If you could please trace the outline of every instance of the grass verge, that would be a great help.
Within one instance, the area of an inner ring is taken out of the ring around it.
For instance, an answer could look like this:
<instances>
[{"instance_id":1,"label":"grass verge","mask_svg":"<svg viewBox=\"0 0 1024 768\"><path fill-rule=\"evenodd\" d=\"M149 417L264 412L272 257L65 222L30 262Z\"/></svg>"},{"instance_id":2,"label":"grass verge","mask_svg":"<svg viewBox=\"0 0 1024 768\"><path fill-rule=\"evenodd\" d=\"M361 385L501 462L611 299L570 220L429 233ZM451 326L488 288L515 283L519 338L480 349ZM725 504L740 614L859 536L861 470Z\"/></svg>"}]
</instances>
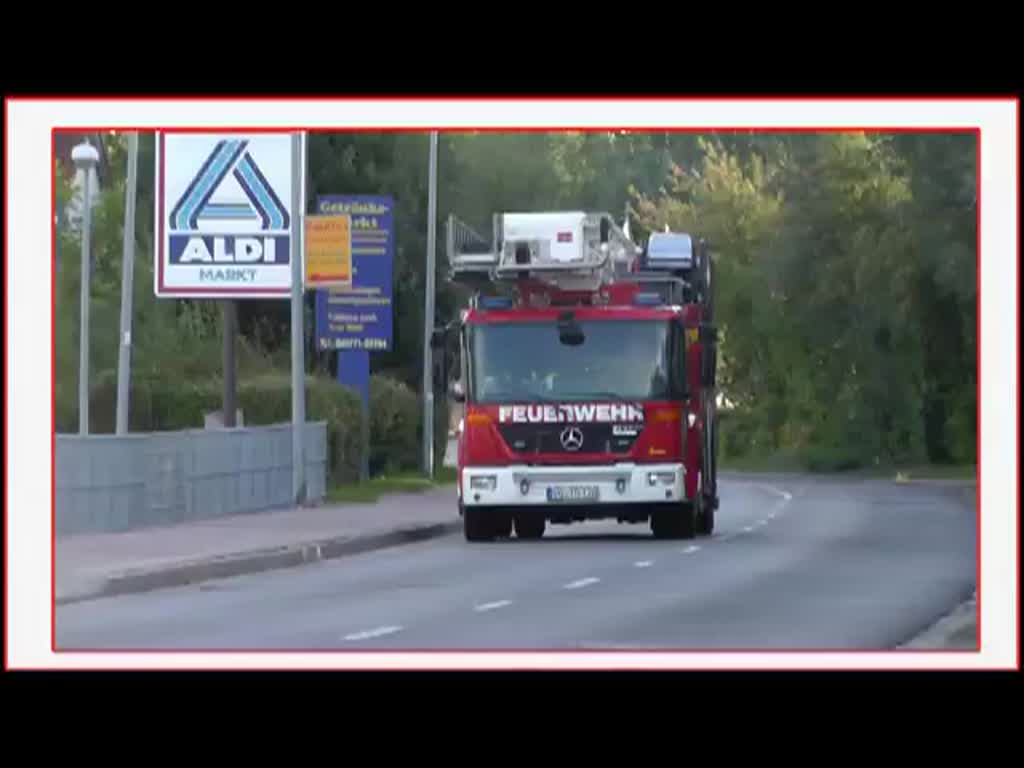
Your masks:
<instances>
[{"instance_id":1,"label":"grass verge","mask_svg":"<svg viewBox=\"0 0 1024 768\"><path fill-rule=\"evenodd\" d=\"M380 496L388 494L409 494L422 492L454 484L455 480L455 470L450 468L439 469L432 480L417 473L405 473L397 475L373 478L364 483L351 483L330 488L327 493L327 501L333 503L372 503L378 500Z\"/></svg>"}]
</instances>

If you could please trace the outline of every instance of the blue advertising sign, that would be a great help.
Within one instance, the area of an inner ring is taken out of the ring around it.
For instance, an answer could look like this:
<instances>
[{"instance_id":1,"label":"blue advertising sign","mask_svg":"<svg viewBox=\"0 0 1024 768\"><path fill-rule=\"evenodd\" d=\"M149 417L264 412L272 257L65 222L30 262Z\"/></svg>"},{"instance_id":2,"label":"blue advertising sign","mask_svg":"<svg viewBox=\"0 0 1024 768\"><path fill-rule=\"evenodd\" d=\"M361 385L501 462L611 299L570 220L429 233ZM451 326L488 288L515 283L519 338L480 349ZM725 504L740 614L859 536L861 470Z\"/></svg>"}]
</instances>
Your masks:
<instances>
[{"instance_id":1,"label":"blue advertising sign","mask_svg":"<svg viewBox=\"0 0 1024 768\"><path fill-rule=\"evenodd\" d=\"M316 330L318 347L323 350L362 351L389 351L392 345L393 321L394 204L392 197L365 195L324 195L317 198L317 212L322 215L351 214L352 250L352 288L322 289L316 292Z\"/></svg>"},{"instance_id":2,"label":"blue advertising sign","mask_svg":"<svg viewBox=\"0 0 1024 768\"><path fill-rule=\"evenodd\" d=\"M393 318L394 203L392 197L367 195L318 195L317 212L322 215L347 214L351 215L352 251L352 288L319 289L316 296L316 325L317 343L321 350L339 350L337 377L340 384L354 388L360 395L367 413L369 406L369 351L388 351L392 346Z\"/></svg>"}]
</instances>

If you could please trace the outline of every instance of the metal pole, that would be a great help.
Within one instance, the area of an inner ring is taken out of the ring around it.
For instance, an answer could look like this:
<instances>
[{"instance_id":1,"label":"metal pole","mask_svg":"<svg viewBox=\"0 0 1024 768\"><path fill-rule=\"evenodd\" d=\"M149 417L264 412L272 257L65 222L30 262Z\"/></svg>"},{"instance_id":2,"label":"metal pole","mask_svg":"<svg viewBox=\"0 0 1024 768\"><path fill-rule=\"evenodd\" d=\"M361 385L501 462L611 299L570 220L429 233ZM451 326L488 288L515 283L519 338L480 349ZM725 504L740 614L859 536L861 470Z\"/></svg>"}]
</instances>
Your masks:
<instances>
[{"instance_id":1,"label":"metal pole","mask_svg":"<svg viewBox=\"0 0 1024 768\"><path fill-rule=\"evenodd\" d=\"M292 192L291 247L290 252L292 271L291 304L292 400L293 432L292 437L293 481L293 498L296 505L302 504L306 498L304 452L305 406L304 356L303 247L302 237L304 226L305 196L304 184L305 176L305 146L304 135L300 132L292 133Z\"/></svg>"},{"instance_id":2,"label":"metal pole","mask_svg":"<svg viewBox=\"0 0 1024 768\"><path fill-rule=\"evenodd\" d=\"M425 474L429 477L433 477L434 463L434 402L432 364L432 349L431 345L434 320L435 292L436 201L437 193L437 156L438 134L435 130L430 135L428 204L427 251L424 324L423 391L423 466Z\"/></svg>"},{"instance_id":3,"label":"metal pole","mask_svg":"<svg viewBox=\"0 0 1024 768\"><path fill-rule=\"evenodd\" d=\"M84 435L89 434L89 414L90 328L89 324L90 316L91 273L90 252L91 228L91 194L92 166L87 164L84 168L84 194L80 288L80 354L79 377L79 434Z\"/></svg>"},{"instance_id":4,"label":"metal pole","mask_svg":"<svg viewBox=\"0 0 1024 768\"><path fill-rule=\"evenodd\" d=\"M116 434L124 434L128 432L130 397L131 335L132 321L135 224L137 184L138 132L131 132L128 136L128 156L123 243L122 282L121 291L120 342L118 373L118 388L116 412Z\"/></svg>"}]
</instances>

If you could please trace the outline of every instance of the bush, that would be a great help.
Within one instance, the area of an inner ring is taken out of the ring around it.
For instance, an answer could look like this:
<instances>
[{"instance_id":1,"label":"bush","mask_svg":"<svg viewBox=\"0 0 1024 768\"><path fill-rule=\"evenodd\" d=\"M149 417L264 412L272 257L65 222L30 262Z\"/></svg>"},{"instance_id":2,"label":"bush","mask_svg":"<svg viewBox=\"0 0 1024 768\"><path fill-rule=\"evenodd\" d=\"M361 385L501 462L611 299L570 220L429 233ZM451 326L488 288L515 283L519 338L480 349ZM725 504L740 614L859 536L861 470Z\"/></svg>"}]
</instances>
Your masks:
<instances>
[{"instance_id":1,"label":"bush","mask_svg":"<svg viewBox=\"0 0 1024 768\"><path fill-rule=\"evenodd\" d=\"M421 417L418 397L409 387L391 377L383 375L373 375L370 384L370 420L371 448L369 461L371 474L391 473L417 466L421 441Z\"/></svg>"},{"instance_id":2,"label":"bush","mask_svg":"<svg viewBox=\"0 0 1024 768\"><path fill-rule=\"evenodd\" d=\"M728 459L735 459L756 456L766 456L775 452L777 448L776 442L768 427L764 424L760 413L754 412L718 410L718 417L721 457Z\"/></svg>"},{"instance_id":3,"label":"bush","mask_svg":"<svg viewBox=\"0 0 1024 768\"><path fill-rule=\"evenodd\" d=\"M157 431L202 428L205 414L222 407L222 380L214 377L191 381L168 377L133 376L131 390L130 427L131 431ZM371 379L370 466L374 473L399 471L417 466L419 439L419 414L417 397L408 387L387 377L373 375ZM309 421L326 421L328 448L328 482L333 485L358 479L361 444L361 418L358 394L329 377L306 375L306 410ZM240 379L238 383L238 403L247 425L263 425L291 421L291 377L288 373L274 372ZM116 407L116 372L108 371L96 377L90 399L90 428L93 433L111 433L115 430ZM59 386L57 393L57 431L77 432L77 388Z\"/></svg>"},{"instance_id":4,"label":"bush","mask_svg":"<svg viewBox=\"0 0 1024 768\"><path fill-rule=\"evenodd\" d=\"M810 472L835 472L859 469L866 465L863 457L854 449L845 446L827 445L813 445L801 452L801 461Z\"/></svg>"}]
</instances>

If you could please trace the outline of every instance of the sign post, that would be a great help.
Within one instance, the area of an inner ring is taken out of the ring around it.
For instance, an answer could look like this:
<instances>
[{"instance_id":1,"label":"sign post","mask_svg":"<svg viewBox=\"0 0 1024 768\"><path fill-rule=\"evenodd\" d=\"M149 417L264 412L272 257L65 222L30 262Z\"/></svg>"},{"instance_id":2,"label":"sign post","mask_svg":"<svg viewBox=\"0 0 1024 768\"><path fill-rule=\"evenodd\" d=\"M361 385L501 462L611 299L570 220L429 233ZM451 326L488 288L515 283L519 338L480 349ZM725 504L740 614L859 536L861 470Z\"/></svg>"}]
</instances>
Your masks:
<instances>
[{"instance_id":1,"label":"sign post","mask_svg":"<svg viewBox=\"0 0 1024 768\"><path fill-rule=\"evenodd\" d=\"M293 497L295 504L302 504L306 498L304 435L305 429L305 373L304 354L305 336L304 332L303 247L302 238L303 230L305 166L305 135L296 131L291 137L292 145L292 200L291 263L292 271L291 294L291 324L293 447Z\"/></svg>"},{"instance_id":2,"label":"sign post","mask_svg":"<svg viewBox=\"0 0 1024 768\"><path fill-rule=\"evenodd\" d=\"M316 298L316 330L318 347L322 350L338 350L337 376L340 383L355 389L361 396L363 449L360 464L360 478L366 480L369 474L369 388L370 376L369 355L370 351L389 351L393 342L393 315L392 311L394 243L394 203L392 197L365 195L324 195L317 198L317 212L322 217L348 216L350 221L351 282L348 287L340 286L319 289Z\"/></svg>"},{"instance_id":3,"label":"sign post","mask_svg":"<svg viewBox=\"0 0 1024 768\"><path fill-rule=\"evenodd\" d=\"M434 472L434 425L435 415L432 368L433 364L432 349L432 335L434 328L435 300L435 258L436 234L437 160L438 132L430 133L429 165L428 212L424 325L423 362L423 461L424 473L432 479Z\"/></svg>"}]
</instances>

